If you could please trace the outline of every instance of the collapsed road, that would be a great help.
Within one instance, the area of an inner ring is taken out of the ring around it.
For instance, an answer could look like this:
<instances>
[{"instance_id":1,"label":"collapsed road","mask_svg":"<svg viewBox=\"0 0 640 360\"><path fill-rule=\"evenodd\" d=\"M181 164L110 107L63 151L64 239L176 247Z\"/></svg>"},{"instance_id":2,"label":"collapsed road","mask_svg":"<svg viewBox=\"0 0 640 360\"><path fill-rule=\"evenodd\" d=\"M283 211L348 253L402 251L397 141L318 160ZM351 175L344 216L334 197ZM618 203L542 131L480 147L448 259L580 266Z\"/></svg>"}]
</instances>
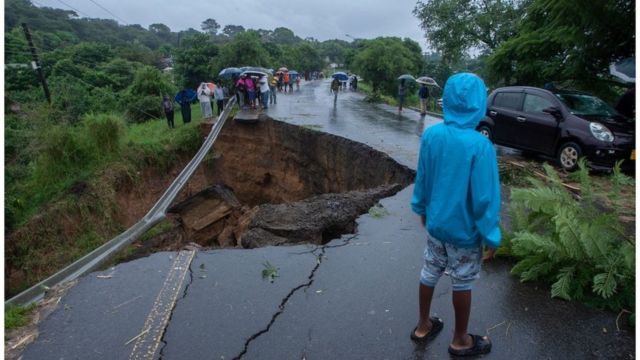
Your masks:
<instances>
[{"instance_id":1,"label":"collapsed road","mask_svg":"<svg viewBox=\"0 0 640 360\"><path fill-rule=\"evenodd\" d=\"M450 303L450 282L445 278L437 286L432 305L433 312L445 320L445 331L426 347L414 344L408 337L417 319L417 289L425 233L409 205L412 189L406 182L391 180L344 189L339 192L326 191L306 193L267 205L259 197L282 196L278 186L266 195L238 190L243 186L224 180L224 186L198 196L249 209L236 219L258 208L247 223L260 234L271 233L278 245L281 238L299 238L297 229L292 231L286 215L272 216L283 207L296 204L316 213L318 205L345 200L329 196L373 192L362 208L381 198L377 211L366 211L355 219L355 228L343 227L347 233L334 232L331 226L316 228L315 242L288 246L161 252L86 276L66 293L48 318L40 324L38 338L24 350L23 359L71 358L84 359L144 358L181 359L448 359L447 347L453 327L453 313ZM474 290L470 330L491 335L495 347L488 358L500 359L633 358L634 336L625 330L618 331L615 314L590 309L582 305L549 298L548 290L535 284L522 284L509 273L509 264L499 260L486 265ZM269 117L355 140L385 153L402 166L415 167L421 129L440 120L407 112L401 116L384 107L363 103L361 95L348 92L340 95L335 109L327 92L328 83L314 82L303 85L300 92L278 97L279 103L269 109ZM224 228L216 236L214 245L243 245L235 224L227 237L220 238ZM197 207L187 202L174 205L174 214L186 219ZM274 173L267 177L248 178L245 184L277 184ZM246 247L257 246L263 236L252 236ZM215 227L215 220L200 228ZM199 224L190 228L194 235ZM212 240L211 232L202 239ZM327 185L339 182L329 178ZM301 218L293 224L305 224Z\"/></svg>"}]
</instances>

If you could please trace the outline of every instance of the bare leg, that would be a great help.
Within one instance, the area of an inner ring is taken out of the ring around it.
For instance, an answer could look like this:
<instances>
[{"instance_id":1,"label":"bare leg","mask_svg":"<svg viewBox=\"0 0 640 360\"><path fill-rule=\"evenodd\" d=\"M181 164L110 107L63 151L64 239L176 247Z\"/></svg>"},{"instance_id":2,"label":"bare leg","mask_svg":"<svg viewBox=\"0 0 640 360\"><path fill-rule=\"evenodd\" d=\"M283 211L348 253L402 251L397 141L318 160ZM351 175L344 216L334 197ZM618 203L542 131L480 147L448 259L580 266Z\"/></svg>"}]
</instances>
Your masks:
<instances>
[{"instance_id":1,"label":"bare leg","mask_svg":"<svg viewBox=\"0 0 640 360\"><path fill-rule=\"evenodd\" d=\"M471 347L473 343L471 338L468 334L468 323L470 315L471 299L471 290L466 290L464 291L453 291L452 298L455 315L455 324L454 337L450 347L457 349L463 349Z\"/></svg>"},{"instance_id":2,"label":"bare leg","mask_svg":"<svg viewBox=\"0 0 640 360\"><path fill-rule=\"evenodd\" d=\"M432 327L432 323L429 318L431 301L434 291L434 287L429 287L421 283L419 287L419 314L420 316L415 335L419 337L422 337L429 333Z\"/></svg>"}]
</instances>

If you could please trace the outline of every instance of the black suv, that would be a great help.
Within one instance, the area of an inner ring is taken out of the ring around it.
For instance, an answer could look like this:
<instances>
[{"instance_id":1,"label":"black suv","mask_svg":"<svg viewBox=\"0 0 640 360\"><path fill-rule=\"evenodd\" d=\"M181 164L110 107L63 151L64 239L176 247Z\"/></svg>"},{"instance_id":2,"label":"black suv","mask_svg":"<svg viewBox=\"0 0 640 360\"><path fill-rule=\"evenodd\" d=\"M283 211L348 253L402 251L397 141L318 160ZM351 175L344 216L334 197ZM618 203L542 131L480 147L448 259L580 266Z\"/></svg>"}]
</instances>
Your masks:
<instances>
[{"instance_id":1,"label":"black suv","mask_svg":"<svg viewBox=\"0 0 640 360\"><path fill-rule=\"evenodd\" d=\"M621 115L599 98L589 94L575 91L555 90L551 91L533 87L515 86L498 88L491 93L488 99L487 114L478 125L477 130L496 144L554 157L565 170L572 171L576 169L580 157L585 156L593 169L611 169L615 161L623 159L622 168L628 170L635 169L635 122Z\"/></svg>"}]
</instances>

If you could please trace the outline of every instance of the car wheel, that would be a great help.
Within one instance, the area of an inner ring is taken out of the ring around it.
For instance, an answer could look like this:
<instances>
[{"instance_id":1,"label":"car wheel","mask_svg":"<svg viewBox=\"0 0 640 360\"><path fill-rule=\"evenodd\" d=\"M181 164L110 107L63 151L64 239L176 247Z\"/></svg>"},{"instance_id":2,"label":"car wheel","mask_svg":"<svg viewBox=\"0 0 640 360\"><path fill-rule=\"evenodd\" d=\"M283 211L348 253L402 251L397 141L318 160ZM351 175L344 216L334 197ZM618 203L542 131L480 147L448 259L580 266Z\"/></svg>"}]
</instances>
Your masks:
<instances>
[{"instance_id":1,"label":"car wheel","mask_svg":"<svg viewBox=\"0 0 640 360\"><path fill-rule=\"evenodd\" d=\"M477 130L479 133L488 139L493 142L491 129L486 125L481 125Z\"/></svg>"},{"instance_id":2,"label":"car wheel","mask_svg":"<svg viewBox=\"0 0 640 360\"><path fill-rule=\"evenodd\" d=\"M559 150L557 159L561 167L567 171L575 171L578 167L578 159L582 156L582 152L580 146L573 142L569 142L562 145Z\"/></svg>"}]
</instances>

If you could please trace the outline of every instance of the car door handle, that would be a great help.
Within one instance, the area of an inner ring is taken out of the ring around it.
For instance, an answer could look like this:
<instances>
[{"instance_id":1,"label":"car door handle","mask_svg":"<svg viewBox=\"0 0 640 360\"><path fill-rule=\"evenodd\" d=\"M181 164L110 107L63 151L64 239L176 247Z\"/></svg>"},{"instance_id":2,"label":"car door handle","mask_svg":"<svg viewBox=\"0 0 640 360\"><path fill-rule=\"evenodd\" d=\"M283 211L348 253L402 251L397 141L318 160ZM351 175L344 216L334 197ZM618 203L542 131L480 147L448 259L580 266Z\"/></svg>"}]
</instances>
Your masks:
<instances>
[{"instance_id":1,"label":"car door handle","mask_svg":"<svg viewBox=\"0 0 640 360\"><path fill-rule=\"evenodd\" d=\"M520 122L525 122L526 120L526 118L521 116L518 116L516 119Z\"/></svg>"},{"instance_id":2,"label":"car door handle","mask_svg":"<svg viewBox=\"0 0 640 360\"><path fill-rule=\"evenodd\" d=\"M495 111L491 111L489 112L491 116L496 116L497 114L497 112Z\"/></svg>"}]
</instances>

